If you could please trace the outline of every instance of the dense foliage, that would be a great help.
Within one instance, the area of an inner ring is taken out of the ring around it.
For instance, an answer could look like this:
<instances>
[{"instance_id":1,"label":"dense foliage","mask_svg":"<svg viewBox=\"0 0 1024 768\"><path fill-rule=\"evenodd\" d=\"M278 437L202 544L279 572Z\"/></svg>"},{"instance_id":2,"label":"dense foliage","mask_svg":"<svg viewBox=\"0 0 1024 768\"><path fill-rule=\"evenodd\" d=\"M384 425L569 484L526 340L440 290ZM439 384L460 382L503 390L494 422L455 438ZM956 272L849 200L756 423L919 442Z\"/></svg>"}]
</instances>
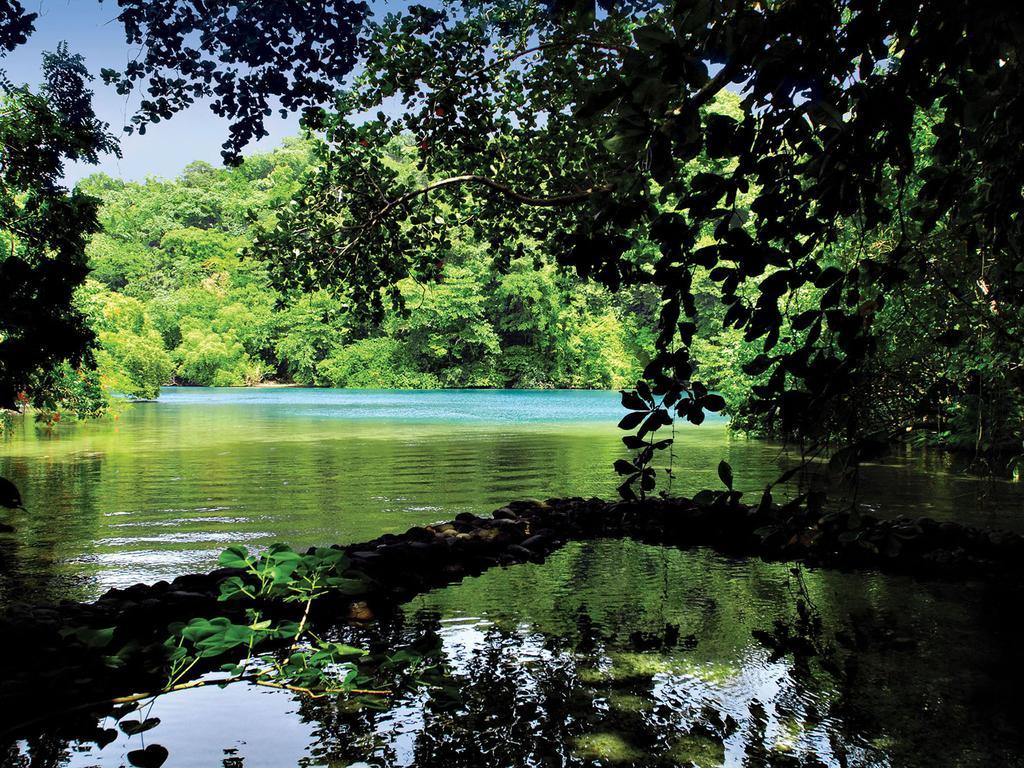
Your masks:
<instances>
[{"instance_id":1,"label":"dense foliage","mask_svg":"<svg viewBox=\"0 0 1024 768\"><path fill-rule=\"evenodd\" d=\"M1020 256L1022 63L1018 35L1024 11L1017 4L922 2L680 0L675 3L608 7L601 14L575 3L557 15L534 3L470 2L435 8L415 6L369 24L362 45L367 67L334 110L307 121L324 132L333 149L277 228L258 242L268 255L303 252L304 260L281 259L276 268L285 284L340 287L371 314L404 298L393 282L408 275L430 280L435 271L431 256L460 222L493 246L533 237L562 264L609 287L652 286L660 292L659 332L645 384L627 397L626 444L638 451L635 463L622 463L625 495L655 487L654 452L671 444L653 435L679 415L695 423L724 406L695 359L707 313L697 286L705 272L713 282L723 330L757 349L743 370L759 379L734 406L754 422L822 448L836 439L852 447L842 459L857 461L922 416L974 432L973 447L984 453L1021 444L1022 273ZM426 183L401 177L379 161L379 147L404 131L417 136ZM730 90L739 94L739 109L730 115L712 107L715 97Z\"/></svg>"},{"instance_id":2,"label":"dense foliage","mask_svg":"<svg viewBox=\"0 0 1024 768\"><path fill-rule=\"evenodd\" d=\"M61 185L65 163L71 161L96 162L100 153L116 151L116 143L92 111L89 76L82 59L61 46L56 52L43 55L43 84L37 91L13 85L0 74L0 408L11 408L20 400L31 398L38 406L67 398L75 400L80 410L89 414L100 408L99 388L88 365L87 347L92 338L82 316L72 304L73 293L87 273L85 250L89 235L97 230L96 200L79 190L69 191Z\"/></svg>"},{"instance_id":3,"label":"dense foliage","mask_svg":"<svg viewBox=\"0 0 1024 768\"><path fill-rule=\"evenodd\" d=\"M202 163L192 164L178 180L126 183L98 175L85 180L80 188L103 201L100 213L102 228L88 247L91 275L77 299L98 339L97 363L107 389L151 399L166 382L231 387L269 379L321 386L414 388L479 386L611 388L624 385L637 375L650 333L644 329L645 314L611 297L610 292L558 271L537 245L524 240L502 271L494 270L491 255L468 231L431 256L437 261L437 280L425 284L407 278L397 286L406 299L403 311L392 310L373 320L351 310L348 301L326 290L278 290L271 282L266 263L247 251L255 232L272 227L307 173L317 167L313 142L292 140L271 154L252 156L237 168L217 169ZM383 160L401 173L416 174L416 147L399 140L388 148Z\"/></svg>"}]
</instances>

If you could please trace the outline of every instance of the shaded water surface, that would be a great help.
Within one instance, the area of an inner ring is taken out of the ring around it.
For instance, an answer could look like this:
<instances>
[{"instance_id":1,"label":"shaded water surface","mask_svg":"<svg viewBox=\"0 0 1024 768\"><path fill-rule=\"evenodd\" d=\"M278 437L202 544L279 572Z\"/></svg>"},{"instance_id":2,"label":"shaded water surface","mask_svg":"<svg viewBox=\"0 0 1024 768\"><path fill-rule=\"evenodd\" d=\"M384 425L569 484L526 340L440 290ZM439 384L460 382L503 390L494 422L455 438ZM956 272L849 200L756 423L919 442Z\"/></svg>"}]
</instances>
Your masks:
<instances>
[{"instance_id":1,"label":"shaded water surface","mask_svg":"<svg viewBox=\"0 0 1024 768\"><path fill-rule=\"evenodd\" d=\"M512 499L566 495L614 497L616 480L610 464L625 453L615 424L622 414L616 393L573 391L357 391L288 388L250 389L165 389L158 402L136 404L115 419L42 430L29 420L19 420L0 442L0 474L17 482L31 511L7 516L17 533L0 536L0 552L6 567L0 577L0 601L95 597L109 587L168 578L211 566L222 548L237 541L255 547L282 540L296 546L360 541L420 524L449 519L461 511L486 513ZM861 503L884 514L926 515L999 527L1024 528L1024 484L978 480L958 470L947 456L900 456L864 469L856 493ZM674 493L688 493L720 486L715 469L723 457L732 464L739 488L757 492L798 459L774 444L730 436L723 421L711 419L701 427L681 426L676 433Z\"/></svg>"},{"instance_id":2,"label":"shaded water surface","mask_svg":"<svg viewBox=\"0 0 1024 768\"><path fill-rule=\"evenodd\" d=\"M76 741L58 721L42 725L32 739L0 745L0 764L18 766L121 766L131 751L157 742L171 751L167 766L714 766L985 766L1022 764L1020 692L1024 687L1012 625L1020 587L996 583L942 584L881 575L806 571L799 582L789 565L731 560L704 550L680 552L621 541L571 543L543 563L500 569L415 599L394 621L333 630L339 639L381 649L431 638L439 648L427 680L368 706L238 686L196 689L161 697L146 714L162 721L156 729L100 746ZM207 568L227 543L307 545L359 541L469 511L481 513L522 497L613 495L616 482L608 467L623 453L615 423L621 415L615 394L595 392L348 392L332 390L188 390L166 390L158 403L137 404L117 419L44 431L19 422L0 444L0 474L17 482L31 511L7 517L17 532L0 536L0 603L94 597L105 589ZM864 469L857 487L843 490L880 514L922 515L1021 530L1024 514L1021 485L972 478L943 456L901 454ZM717 486L717 461L728 459L743 490L758 490L797 460L774 445L730 436L721 420L677 430L675 493ZM795 594L803 588L823 620L820 659L774 656L754 635L795 621Z\"/></svg>"},{"instance_id":3,"label":"shaded water surface","mask_svg":"<svg viewBox=\"0 0 1024 768\"><path fill-rule=\"evenodd\" d=\"M345 641L389 647L435 635L440 647L424 684L403 689L373 706L354 707L340 699L305 699L290 693L240 687L206 688L166 695L141 714L162 721L145 735L120 736L106 747L65 740L56 725L29 740L1 746L11 766L119 766L130 751L158 742L170 751L169 766L410 766L456 768L532 766L1020 766L1021 673L1007 605L1019 603L1020 591L993 584L947 585L869 574L805 571L800 579L825 628L819 642L829 664L773 656L752 634L795 619L794 596L802 587L788 565L730 560L705 550L675 551L623 540L571 543L543 563L500 569L415 599L394 622L337 631Z\"/></svg>"}]
</instances>

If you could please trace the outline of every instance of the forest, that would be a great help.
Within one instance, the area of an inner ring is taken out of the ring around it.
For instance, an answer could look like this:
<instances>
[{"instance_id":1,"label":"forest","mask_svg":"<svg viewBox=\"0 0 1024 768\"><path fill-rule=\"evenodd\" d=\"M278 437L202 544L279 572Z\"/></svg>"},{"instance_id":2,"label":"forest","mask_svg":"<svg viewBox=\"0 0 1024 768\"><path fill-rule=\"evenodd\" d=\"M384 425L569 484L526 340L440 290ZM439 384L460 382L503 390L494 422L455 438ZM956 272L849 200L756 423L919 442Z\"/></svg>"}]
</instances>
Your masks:
<instances>
[{"instance_id":1,"label":"forest","mask_svg":"<svg viewBox=\"0 0 1024 768\"><path fill-rule=\"evenodd\" d=\"M353 0L98 0L58 13L0 0L0 706L0 764L16 766L457 766L839 768L1018 765L1023 749L1014 611L1024 592L1024 49L1024 7L992 0L589 0L465 0L377 5ZM182 153L165 122L206 138L171 172L123 174L115 160Z\"/></svg>"},{"instance_id":2,"label":"forest","mask_svg":"<svg viewBox=\"0 0 1024 768\"><path fill-rule=\"evenodd\" d=\"M80 188L99 199L102 229L88 245L90 276L77 298L97 338L99 375L104 388L134 397L155 398L161 385L244 386L268 380L312 386L378 388L499 387L526 388L617 388L636 378L651 330L640 330L654 309L644 307L643 294L620 297L561 273L539 247L525 242L516 247L523 253L498 272L492 254L468 234L436 257L444 265L435 284L402 283L407 311L389 313L373 324L349 311L345 300L326 290L282 292L273 287L266 262L250 254L255 233L272 226L278 207L287 204L315 162L313 139L295 140L268 154L249 157L238 167L217 169L202 163L190 165L177 180L125 184L99 175L86 179ZM416 148L410 141L396 141L385 156L399 174L417 175Z\"/></svg>"},{"instance_id":3,"label":"forest","mask_svg":"<svg viewBox=\"0 0 1024 768\"><path fill-rule=\"evenodd\" d=\"M113 395L155 399L162 385L249 386L272 382L324 387L418 389L475 387L621 389L635 383L652 357L661 299L649 285L629 286L614 292L561 267L542 243L524 237L508 249L495 251L465 227L436 253L437 279L399 282L405 305L373 318L352 310L350 302L333 289L281 288L271 273L271 259L252 248L257 237L275 227L278 210L296 197L325 147L312 133L270 153L247 157L238 167L188 166L177 179L126 183L100 175L89 176L78 188L98 200L100 229L85 248L90 272L74 299L94 337L94 365L73 371L62 361L49 388L35 395L39 419L51 423L63 417L96 417L110 410ZM971 453L990 471L1014 470L1024 406L1015 363L985 314L1006 318L1005 307L984 308L984 276L968 302L956 287L972 279L974 265L944 260L912 288L902 289L888 306L870 311L880 343L870 362L871 376L852 396L858 422L916 444L939 445ZM722 323L728 309L716 297L723 272L702 267L693 277L696 312L691 352L695 373L725 398L734 429L762 435L780 435L780 425L749 411L751 387L766 383L761 345ZM780 347L795 349L809 331L813 310L828 287L821 280L791 294ZM404 134L382 149L381 162L410 183L425 183L418 146ZM847 271L870 249L884 247L884 231L873 246L849 235L830 250L827 265ZM915 153L927 153L931 140L927 113L916 119ZM739 114L738 98L726 92L713 107L723 114ZM712 171L714 161L696 160L693 173ZM650 241L636 244L637 255L656 251Z\"/></svg>"}]
</instances>

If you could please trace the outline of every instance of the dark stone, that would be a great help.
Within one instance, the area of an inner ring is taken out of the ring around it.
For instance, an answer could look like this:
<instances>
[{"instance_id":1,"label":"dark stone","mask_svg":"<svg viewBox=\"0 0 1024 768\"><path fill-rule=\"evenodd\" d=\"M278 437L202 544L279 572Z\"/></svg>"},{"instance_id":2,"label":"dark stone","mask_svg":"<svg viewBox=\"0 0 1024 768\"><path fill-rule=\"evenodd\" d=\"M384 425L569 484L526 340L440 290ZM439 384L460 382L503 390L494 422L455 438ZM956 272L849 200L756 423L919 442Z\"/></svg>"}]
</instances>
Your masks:
<instances>
[{"instance_id":1,"label":"dark stone","mask_svg":"<svg viewBox=\"0 0 1024 768\"><path fill-rule=\"evenodd\" d=\"M210 594L191 591L177 590L172 590L163 598L167 601L181 603L193 602L198 603L204 603L210 601L211 597Z\"/></svg>"},{"instance_id":2,"label":"dark stone","mask_svg":"<svg viewBox=\"0 0 1024 768\"><path fill-rule=\"evenodd\" d=\"M381 561L381 556L376 552L360 550L356 551L350 551L348 555L353 565L357 567L362 566L371 566Z\"/></svg>"},{"instance_id":3,"label":"dark stone","mask_svg":"<svg viewBox=\"0 0 1024 768\"><path fill-rule=\"evenodd\" d=\"M430 542L434 540L435 534L423 527L415 526L407 530L403 538L417 542Z\"/></svg>"},{"instance_id":4,"label":"dark stone","mask_svg":"<svg viewBox=\"0 0 1024 768\"><path fill-rule=\"evenodd\" d=\"M211 576L204 574L189 574L176 577L171 583L172 590L191 591L207 591L211 583Z\"/></svg>"},{"instance_id":5,"label":"dark stone","mask_svg":"<svg viewBox=\"0 0 1024 768\"><path fill-rule=\"evenodd\" d=\"M516 519L494 519L489 522L487 527L496 528L502 531L510 532L513 531L525 534L526 524L520 520Z\"/></svg>"},{"instance_id":6,"label":"dark stone","mask_svg":"<svg viewBox=\"0 0 1024 768\"><path fill-rule=\"evenodd\" d=\"M520 546L529 550L540 551L546 549L551 542L551 535L543 533L539 533L529 537L521 542Z\"/></svg>"}]
</instances>

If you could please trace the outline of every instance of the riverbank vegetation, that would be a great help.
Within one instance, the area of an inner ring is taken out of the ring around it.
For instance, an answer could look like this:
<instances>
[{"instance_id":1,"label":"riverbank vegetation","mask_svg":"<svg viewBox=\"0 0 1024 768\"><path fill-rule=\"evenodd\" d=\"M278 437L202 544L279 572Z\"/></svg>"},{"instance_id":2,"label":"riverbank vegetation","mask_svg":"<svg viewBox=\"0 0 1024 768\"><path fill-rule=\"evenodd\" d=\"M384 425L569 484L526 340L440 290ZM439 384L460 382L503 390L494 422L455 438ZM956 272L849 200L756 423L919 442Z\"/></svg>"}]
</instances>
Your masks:
<instances>
[{"instance_id":1,"label":"riverbank vegetation","mask_svg":"<svg viewBox=\"0 0 1024 768\"><path fill-rule=\"evenodd\" d=\"M270 380L313 386L396 388L482 387L551 388L617 388L638 377L651 333L642 326L652 311L636 313L632 305L644 303L642 294L619 296L560 271L542 249L524 238L502 270L494 267L498 255L466 234L434 254L439 279L426 285L407 278L398 285L407 301L403 312L391 309L372 321L352 311L347 301L330 290L280 290L272 281L267 262L250 251L256 232L274 227L280 208L289 206L303 179L317 169L318 156L313 140L291 140L272 153L249 157L237 168L218 168L195 162L176 180L127 183L98 175L85 180L79 188L99 200L102 229L89 244L90 275L77 299L97 337L97 362L103 384L110 390L145 398L157 397L160 385L243 386ZM402 137L385 149L382 160L406 177L418 176L418 150Z\"/></svg>"},{"instance_id":2,"label":"riverbank vegetation","mask_svg":"<svg viewBox=\"0 0 1024 768\"><path fill-rule=\"evenodd\" d=\"M461 387L628 388L643 378L630 424L637 456L629 487L642 479L665 440L640 445L678 416L699 424L707 410L728 410L734 427L821 447L860 444L847 458L868 456L879 444L908 438L971 451L990 469L1003 469L1024 436L1020 269L1004 229L971 216L969 205L996 217L1009 210L982 194L965 168L992 155L979 127L1000 114L984 110L965 116L954 94L966 72L939 69L909 75L876 51L859 63L863 89L836 89L851 42L829 36L846 23L837 17L813 32L839 52L815 99L777 105L769 95L807 77L797 51L786 52L787 75L736 41L774 38L774 26L791 23L783 12L752 16L724 7L708 17L721 50L701 54L703 44L673 21L682 9L561 18L526 2L518 11L485 3L434 11L417 8L365 24L358 47L369 64L332 111L305 110L306 137L227 169L192 163L177 179L124 182L102 176L87 178L71 196L94 221L83 221L67 331L82 317L83 333L62 335L74 347L37 360L15 393L40 407L43 420L101 413L113 392L151 399L165 383L242 387L268 380L314 386L408 388ZM939 31L906 36L884 17L862 11L886 31L888 46L942 59ZM86 153L65 137L67 159L89 159L114 147L92 118ZM886 87L899 92L899 121L883 129L871 119ZM2 262L9 271L32 249L28 240L14 236ZM253 125L232 135L231 159L263 118L234 114ZM684 74L667 66L676 55L703 63ZM523 34L541 35L541 47L516 54ZM147 106L132 120L137 129L162 116ZM1008 189L1001 164L985 165L999 190ZM407 102L402 115L376 110L397 97ZM703 62L720 60L730 50L731 66L709 70ZM473 50L465 61L445 58L443 50ZM27 100L31 92L8 89L8 100ZM234 83L238 88L276 88L268 82ZM53 141L52 137L17 135L22 143ZM481 64L489 50L513 52ZM1006 86L992 70L991 94ZM796 153L779 153L778 136Z\"/></svg>"}]
</instances>

